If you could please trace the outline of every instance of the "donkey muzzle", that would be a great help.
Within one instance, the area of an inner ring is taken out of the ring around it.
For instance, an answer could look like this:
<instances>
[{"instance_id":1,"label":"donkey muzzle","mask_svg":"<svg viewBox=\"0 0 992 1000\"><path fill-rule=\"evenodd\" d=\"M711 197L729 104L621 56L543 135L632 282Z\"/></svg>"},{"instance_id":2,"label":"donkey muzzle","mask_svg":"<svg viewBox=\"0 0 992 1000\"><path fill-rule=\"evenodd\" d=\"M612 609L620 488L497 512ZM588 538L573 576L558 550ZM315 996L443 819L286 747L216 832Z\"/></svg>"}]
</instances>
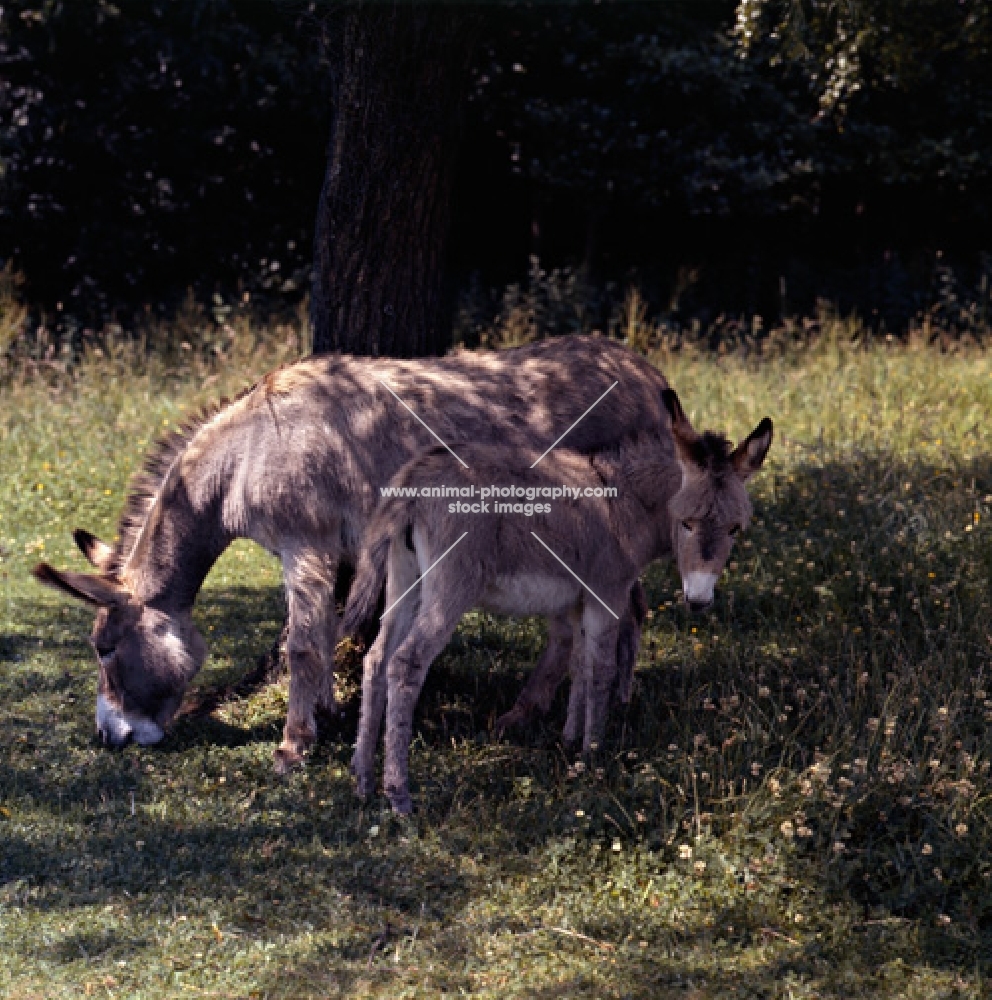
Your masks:
<instances>
[{"instance_id":1,"label":"donkey muzzle","mask_svg":"<svg viewBox=\"0 0 992 1000\"><path fill-rule=\"evenodd\" d=\"M698 571L694 571L686 574L683 580L683 589L685 600L692 612L697 613L703 612L713 604L714 598L714 590L718 577L717 573Z\"/></svg>"},{"instance_id":2,"label":"donkey muzzle","mask_svg":"<svg viewBox=\"0 0 992 1000\"><path fill-rule=\"evenodd\" d=\"M97 732L104 746L115 748L125 747L132 740L143 746L152 745L161 741L164 736L164 730L155 722L140 716L129 715L116 708L102 695L98 695L96 719Z\"/></svg>"}]
</instances>

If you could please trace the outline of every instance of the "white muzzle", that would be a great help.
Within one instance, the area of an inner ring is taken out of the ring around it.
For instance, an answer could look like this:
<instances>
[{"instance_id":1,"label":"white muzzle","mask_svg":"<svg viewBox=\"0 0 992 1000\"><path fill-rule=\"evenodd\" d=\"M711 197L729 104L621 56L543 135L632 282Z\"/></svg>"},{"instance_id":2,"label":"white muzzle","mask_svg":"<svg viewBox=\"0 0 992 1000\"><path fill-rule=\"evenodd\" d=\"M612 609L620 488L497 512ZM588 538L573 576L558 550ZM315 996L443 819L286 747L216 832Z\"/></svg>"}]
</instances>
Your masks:
<instances>
[{"instance_id":1,"label":"white muzzle","mask_svg":"<svg viewBox=\"0 0 992 1000\"><path fill-rule=\"evenodd\" d=\"M714 591L719 575L710 572L694 571L687 574L683 579L683 590L686 601L692 605L708 605L712 603L714 598Z\"/></svg>"},{"instance_id":2,"label":"white muzzle","mask_svg":"<svg viewBox=\"0 0 992 1000\"><path fill-rule=\"evenodd\" d=\"M96 723L98 732L104 741L114 746L122 746L132 739L140 745L152 745L161 741L164 737L164 730L156 723L150 719L121 712L112 706L101 694L97 697Z\"/></svg>"}]
</instances>

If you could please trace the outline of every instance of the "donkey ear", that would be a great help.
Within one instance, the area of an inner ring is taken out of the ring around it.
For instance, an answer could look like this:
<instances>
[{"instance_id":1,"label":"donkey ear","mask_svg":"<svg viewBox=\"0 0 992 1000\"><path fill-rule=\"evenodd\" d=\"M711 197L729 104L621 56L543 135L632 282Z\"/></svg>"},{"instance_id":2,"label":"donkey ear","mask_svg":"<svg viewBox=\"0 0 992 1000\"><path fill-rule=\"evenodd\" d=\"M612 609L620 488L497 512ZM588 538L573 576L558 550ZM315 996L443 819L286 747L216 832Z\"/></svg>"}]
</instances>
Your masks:
<instances>
[{"instance_id":1,"label":"donkey ear","mask_svg":"<svg viewBox=\"0 0 992 1000\"><path fill-rule=\"evenodd\" d=\"M668 388L662 391L662 400L670 418L673 437L679 462L684 466L696 466L700 464L698 453L699 436L691 424L682 407L677 394L674 390Z\"/></svg>"},{"instance_id":2,"label":"donkey ear","mask_svg":"<svg viewBox=\"0 0 992 1000\"><path fill-rule=\"evenodd\" d=\"M771 445L773 437L773 424L769 418L765 417L748 437L736 448L731 457L734 467L738 474L745 482L753 476L760 468Z\"/></svg>"},{"instance_id":3,"label":"donkey ear","mask_svg":"<svg viewBox=\"0 0 992 1000\"><path fill-rule=\"evenodd\" d=\"M679 398L674 389L667 388L662 391L662 401L669 416L673 427L679 424L688 424L688 420L681 405Z\"/></svg>"},{"instance_id":4,"label":"donkey ear","mask_svg":"<svg viewBox=\"0 0 992 1000\"><path fill-rule=\"evenodd\" d=\"M104 607L123 605L128 601L130 594L125 588L108 577L57 570L45 563L40 563L32 570L32 574L43 584L60 590L76 599L92 605Z\"/></svg>"},{"instance_id":5,"label":"donkey ear","mask_svg":"<svg viewBox=\"0 0 992 1000\"><path fill-rule=\"evenodd\" d=\"M73 533L73 537L77 545L83 554L94 567L102 572L106 572L112 563L113 549L108 545L89 532L83 529L76 529Z\"/></svg>"}]
</instances>

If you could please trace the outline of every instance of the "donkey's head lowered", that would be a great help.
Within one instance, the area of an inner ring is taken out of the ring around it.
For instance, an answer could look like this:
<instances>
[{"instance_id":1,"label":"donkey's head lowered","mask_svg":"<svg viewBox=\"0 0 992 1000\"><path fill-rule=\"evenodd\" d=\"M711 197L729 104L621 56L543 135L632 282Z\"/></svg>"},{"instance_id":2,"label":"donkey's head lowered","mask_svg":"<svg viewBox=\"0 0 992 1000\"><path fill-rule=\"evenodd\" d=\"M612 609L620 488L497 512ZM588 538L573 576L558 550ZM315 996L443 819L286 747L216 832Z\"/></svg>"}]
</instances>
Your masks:
<instances>
[{"instance_id":1,"label":"donkey's head lowered","mask_svg":"<svg viewBox=\"0 0 992 1000\"><path fill-rule=\"evenodd\" d=\"M744 485L760 468L771 444L773 432L771 419L765 417L750 435L735 448L723 436L709 432L699 434L693 429L673 389L663 391L663 401L670 417L677 459L682 473L681 487L669 502L673 550L682 579L685 598L693 612L704 610L712 604L715 585L727 562L737 533L748 525L752 508Z\"/></svg>"},{"instance_id":2,"label":"donkey's head lowered","mask_svg":"<svg viewBox=\"0 0 992 1000\"><path fill-rule=\"evenodd\" d=\"M98 609L90 640L99 661L96 719L97 730L104 743L120 747L132 739L145 746L162 740L165 728L178 710L186 686L201 666L207 654L207 645L194 626L189 610L175 613L139 602L114 570L114 550L87 532L79 530L73 533L77 544L98 573L92 574L59 571L42 562L32 571L38 580Z\"/></svg>"}]
</instances>

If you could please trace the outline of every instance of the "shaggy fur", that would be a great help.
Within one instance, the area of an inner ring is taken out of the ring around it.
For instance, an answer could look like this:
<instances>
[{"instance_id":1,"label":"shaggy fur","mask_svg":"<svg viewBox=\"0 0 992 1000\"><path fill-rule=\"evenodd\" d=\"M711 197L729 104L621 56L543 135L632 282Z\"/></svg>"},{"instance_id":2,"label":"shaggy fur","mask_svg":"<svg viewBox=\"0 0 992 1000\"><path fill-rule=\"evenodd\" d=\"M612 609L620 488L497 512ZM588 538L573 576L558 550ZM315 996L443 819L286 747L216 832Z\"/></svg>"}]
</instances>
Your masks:
<instances>
[{"instance_id":1,"label":"shaggy fur","mask_svg":"<svg viewBox=\"0 0 992 1000\"><path fill-rule=\"evenodd\" d=\"M84 575L38 567L39 579L97 607L97 620L91 637L100 661L101 733L112 744L164 730L207 652L190 613L207 571L233 539L247 536L278 555L283 565L289 609L290 696L284 738L276 759L280 770L299 762L315 736L314 709L333 704L333 648L339 632L332 596L339 563L356 561L360 540L383 487L409 458L437 442L391 393L395 393L456 451L467 442L514 442L543 452L612 384L619 383L567 436L566 444L583 452L600 448L636 428L666 428L668 420L659 398L666 381L649 363L617 342L599 338L563 338L504 352L461 352L442 359L402 360L324 356L275 371L232 402L216 407L154 447L132 487L113 548L80 530L77 543L98 572ZM558 656L546 669L566 670ZM461 467L446 453L452 472Z\"/></svg>"},{"instance_id":2,"label":"shaggy fur","mask_svg":"<svg viewBox=\"0 0 992 1000\"><path fill-rule=\"evenodd\" d=\"M771 443L772 427L767 419L733 452L721 437L696 435L671 389L662 394L672 422L671 430L634 431L610 447L589 454L558 448L534 468L538 452L495 445L467 445L462 456L468 465L454 476L447 456L434 448L407 464L392 482L408 494L384 498L369 527L344 619L344 633L351 634L369 615L386 580L386 611L379 636L364 661L361 720L353 765L361 795L372 792L374 753L383 714L386 718L385 790L396 812L409 813L408 758L415 705L431 662L444 647L465 611L477 605L499 613L549 615L562 630L569 622L572 640L572 684L564 738L571 743L582 737L584 753L603 737L609 693L616 673L621 627L638 574L654 559L675 553L688 595L693 580L709 580L709 595L729 556L735 534L748 523L751 509L744 482L758 470ZM616 498L553 500L549 511L528 515L496 511L465 514L452 513L449 500L417 495L440 483L480 488L507 480L525 488L617 486ZM556 630L551 643L562 641Z\"/></svg>"}]
</instances>

